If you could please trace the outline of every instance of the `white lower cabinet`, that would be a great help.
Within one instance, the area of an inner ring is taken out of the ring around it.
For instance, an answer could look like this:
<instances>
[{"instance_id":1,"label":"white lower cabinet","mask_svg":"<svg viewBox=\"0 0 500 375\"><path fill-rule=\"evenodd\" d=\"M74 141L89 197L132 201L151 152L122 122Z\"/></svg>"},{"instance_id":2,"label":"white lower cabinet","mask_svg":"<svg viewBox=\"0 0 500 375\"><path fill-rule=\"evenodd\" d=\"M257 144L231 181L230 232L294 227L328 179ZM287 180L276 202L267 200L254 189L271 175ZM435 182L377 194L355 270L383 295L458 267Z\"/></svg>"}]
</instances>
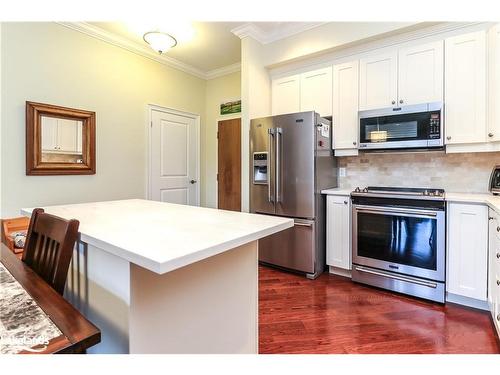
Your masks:
<instances>
[{"instance_id":1,"label":"white lower cabinet","mask_svg":"<svg viewBox=\"0 0 500 375\"><path fill-rule=\"evenodd\" d=\"M456 203L448 203L447 260L447 292L457 295L483 301L487 301L488 240L488 209L485 205Z\"/></svg>"},{"instance_id":2,"label":"white lower cabinet","mask_svg":"<svg viewBox=\"0 0 500 375\"><path fill-rule=\"evenodd\" d=\"M327 195L327 226L326 251L327 265L347 270L351 270L351 209L350 196L341 196Z\"/></svg>"},{"instance_id":3,"label":"white lower cabinet","mask_svg":"<svg viewBox=\"0 0 500 375\"><path fill-rule=\"evenodd\" d=\"M489 213L489 263L488 286L488 303L497 332L500 337L500 215L490 208Z\"/></svg>"}]
</instances>

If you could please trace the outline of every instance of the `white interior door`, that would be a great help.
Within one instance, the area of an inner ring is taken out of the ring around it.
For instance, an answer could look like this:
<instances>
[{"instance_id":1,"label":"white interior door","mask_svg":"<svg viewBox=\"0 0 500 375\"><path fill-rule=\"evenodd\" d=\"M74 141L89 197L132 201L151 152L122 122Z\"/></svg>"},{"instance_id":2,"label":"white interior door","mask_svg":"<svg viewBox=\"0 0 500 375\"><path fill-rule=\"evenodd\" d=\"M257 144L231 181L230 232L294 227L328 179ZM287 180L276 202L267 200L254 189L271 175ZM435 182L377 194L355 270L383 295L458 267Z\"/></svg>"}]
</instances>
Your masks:
<instances>
[{"instance_id":1,"label":"white interior door","mask_svg":"<svg viewBox=\"0 0 500 375\"><path fill-rule=\"evenodd\" d=\"M197 119L193 116L178 114L152 109L151 116L150 179L150 199L159 201L173 203L193 205L199 205L199 181L198 138Z\"/></svg>"}]
</instances>

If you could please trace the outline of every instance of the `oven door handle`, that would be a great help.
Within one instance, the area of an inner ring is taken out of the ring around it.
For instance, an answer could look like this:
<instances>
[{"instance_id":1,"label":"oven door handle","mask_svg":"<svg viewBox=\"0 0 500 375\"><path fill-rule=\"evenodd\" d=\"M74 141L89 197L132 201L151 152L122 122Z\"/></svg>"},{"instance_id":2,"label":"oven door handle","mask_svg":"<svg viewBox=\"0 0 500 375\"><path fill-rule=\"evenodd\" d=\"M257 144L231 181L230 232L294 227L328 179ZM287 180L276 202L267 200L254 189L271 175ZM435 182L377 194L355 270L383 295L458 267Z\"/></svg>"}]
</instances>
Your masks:
<instances>
[{"instance_id":1,"label":"oven door handle","mask_svg":"<svg viewBox=\"0 0 500 375\"><path fill-rule=\"evenodd\" d=\"M399 275L390 274L385 272L372 270L373 269L368 269L364 267L356 266L355 269L357 271L384 277L411 283L420 285L432 288L437 288L437 283L416 279L416 278Z\"/></svg>"},{"instance_id":2,"label":"oven door handle","mask_svg":"<svg viewBox=\"0 0 500 375\"><path fill-rule=\"evenodd\" d=\"M358 205L353 205L353 208L358 212L370 213L377 214L395 214L398 216L421 217L437 217L437 211L414 209L403 209L399 208L387 207L380 208L376 206Z\"/></svg>"}]
</instances>

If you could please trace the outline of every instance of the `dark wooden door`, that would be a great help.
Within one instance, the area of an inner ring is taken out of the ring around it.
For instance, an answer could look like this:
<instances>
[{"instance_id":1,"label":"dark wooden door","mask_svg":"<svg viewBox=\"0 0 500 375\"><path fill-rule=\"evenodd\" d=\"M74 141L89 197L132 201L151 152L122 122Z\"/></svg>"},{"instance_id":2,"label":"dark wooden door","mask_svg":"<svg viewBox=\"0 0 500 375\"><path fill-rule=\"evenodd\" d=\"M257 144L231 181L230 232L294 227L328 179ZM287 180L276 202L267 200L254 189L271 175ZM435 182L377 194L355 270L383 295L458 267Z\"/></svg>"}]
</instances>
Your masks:
<instances>
[{"instance_id":1,"label":"dark wooden door","mask_svg":"<svg viewBox=\"0 0 500 375\"><path fill-rule=\"evenodd\" d=\"M232 119L218 122L218 173L217 177L218 183L218 208L228 210L241 211L241 119Z\"/></svg>"}]
</instances>

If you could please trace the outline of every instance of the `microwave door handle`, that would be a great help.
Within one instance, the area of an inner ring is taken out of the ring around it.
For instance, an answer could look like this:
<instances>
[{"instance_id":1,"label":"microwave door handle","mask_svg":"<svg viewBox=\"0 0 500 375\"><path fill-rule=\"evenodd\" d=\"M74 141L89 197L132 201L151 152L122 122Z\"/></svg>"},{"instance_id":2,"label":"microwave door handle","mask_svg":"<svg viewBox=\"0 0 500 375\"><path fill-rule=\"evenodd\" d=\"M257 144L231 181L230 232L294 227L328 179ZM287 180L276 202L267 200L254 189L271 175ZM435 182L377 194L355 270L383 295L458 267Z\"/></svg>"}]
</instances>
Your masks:
<instances>
[{"instance_id":1,"label":"microwave door handle","mask_svg":"<svg viewBox=\"0 0 500 375\"><path fill-rule=\"evenodd\" d=\"M271 185L271 181L273 180L273 176L272 174L273 170L272 166L273 156L272 158L273 152L273 145L274 129L270 128L269 130L268 128L268 183L267 181L268 189L268 201L269 203L273 203L273 199Z\"/></svg>"}]
</instances>

